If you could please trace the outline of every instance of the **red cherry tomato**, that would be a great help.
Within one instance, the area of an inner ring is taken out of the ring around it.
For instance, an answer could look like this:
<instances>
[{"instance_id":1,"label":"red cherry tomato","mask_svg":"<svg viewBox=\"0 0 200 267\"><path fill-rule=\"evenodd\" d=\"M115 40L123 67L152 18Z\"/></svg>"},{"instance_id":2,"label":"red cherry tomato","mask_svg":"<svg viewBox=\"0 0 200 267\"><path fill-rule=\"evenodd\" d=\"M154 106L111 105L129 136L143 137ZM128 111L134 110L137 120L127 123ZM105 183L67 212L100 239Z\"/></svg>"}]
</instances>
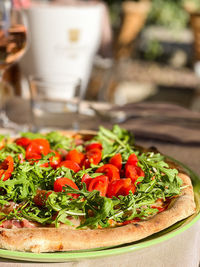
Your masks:
<instances>
[{"instance_id":1,"label":"red cherry tomato","mask_svg":"<svg viewBox=\"0 0 200 267\"><path fill-rule=\"evenodd\" d=\"M108 177L104 175L100 175L100 176L93 178L90 180L88 188L88 191L91 191L96 190L100 192L100 196L106 196L108 185Z\"/></svg>"},{"instance_id":2,"label":"red cherry tomato","mask_svg":"<svg viewBox=\"0 0 200 267\"><path fill-rule=\"evenodd\" d=\"M29 159L34 158L32 159L37 159L40 157L38 156L47 155L50 151L50 147L49 142L45 139L39 138L41 139L35 139L30 142L26 150L26 158Z\"/></svg>"},{"instance_id":3,"label":"red cherry tomato","mask_svg":"<svg viewBox=\"0 0 200 267\"><path fill-rule=\"evenodd\" d=\"M115 155L109 160L109 163L117 167L119 171L121 170L122 166L122 157L120 153L119 153Z\"/></svg>"},{"instance_id":4,"label":"red cherry tomato","mask_svg":"<svg viewBox=\"0 0 200 267\"><path fill-rule=\"evenodd\" d=\"M57 179L54 183L54 191L56 192L60 192L64 191L63 188L64 187L68 185L69 186L73 188L78 190L78 188L76 184L70 179L65 177ZM77 194L73 194L69 193L67 194L75 198L78 198L79 195Z\"/></svg>"},{"instance_id":5,"label":"red cherry tomato","mask_svg":"<svg viewBox=\"0 0 200 267\"><path fill-rule=\"evenodd\" d=\"M130 165L137 166L138 160L137 156L133 153L129 156L129 157L127 161L126 165Z\"/></svg>"},{"instance_id":6,"label":"red cherry tomato","mask_svg":"<svg viewBox=\"0 0 200 267\"><path fill-rule=\"evenodd\" d=\"M132 223L136 223L142 220L139 218L135 218L132 220L124 221L122 224L122 225L126 225Z\"/></svg>"},{"instance_id":7,"label":"red cherry tomato","mask_svg":"<svg viewBox=\"0 0 200 267\"><path fill-rule=\"evenodd\" d=\"M82 178L81 182L86 184L87 189L90 182L93 178L90 177L89 174L84 174Z\"/></svg>"},{"instance_id":8,"label":"red cherry tomato","mask_svg":"<svg viewBox=\"0 0 200 267\"><path fill-rule=\"evenodd\" d=\"M40 190L38 189L35 196L33 200L36 205L39 206L45 206L47 200L49 196L52 192L53 191Z\"/></svg>"},{"instance_id":9,"label":"red cherry tomato","mask_svg":"<svg viewBox=\"0 0 200 267\"><path fill-rule=\"evenodd\" d=\"M22 137L15 140L15 142L16 144L25 148L28 146L31 141L30 139L25 137Z\"/></svg>"},{"instance_id":10,"label":"red cherry tomato","mask_svg":"<svg viewBox=\"0 0 200 267\"><path fill-rule=\"evenodd\" d=\"M62 167L63 166L72 170L76 173L76 172L80 171L80 167L76 162L69 160L64 160L66 161L62 161L58 166L58 167Z\"/></svg>"},{"instance_id":11,"label":"red cherry tomato","mask_svg":"<svg viewBox=\"0 0 200 267\"><path fill-rule=\"evenodd\" d=\"M88 150L86 153L86 159L84 161L83 165L87 168L89 168L91 164L97 165L101 160L102 156L102 153L100 149L93 148L95 149Z\"/></svg>"},{"instance_id":12,"label":"red cherry tomato","mask_svg":"<svg viewBox=\"0 0 200 267\"><path fill-rule=\"evenodd\" d=\"M60 163L62 159L60 154L58 152L54 151L51 152L55 153L55 155L51 157L50 156L49 162L50 160L50 166L55 169L57 168L57 167Z\"/></svg>"},{"instance_id":13,"label":"red cherry tomato","mask_svg":"<svg viewBox=\"0 0 200 267\"><path fill-rule=\"evenodd\" d=\"M114 181L112 180L116 180L120 179L120 176L119 171L116 166L115 166L111 164L106 164L102 166L96 170L96 173L103 173L108 177L110 182Z\"/></svg>"},{"instance_id":14,"label":"red cherry tomato","mask_svg":"<svg viewBox=\"0 0 200 267\"><path fill-rule=\"evenodd\" d=\"M69 160L73 161L77 163L81 166L83 162L84 158L84 154L80 152L75 149L72 150L67 153L69 154L67 154L65 159L68 160Z\"/></svg>"},{"instance_id":15,"label":"red cherry tomato","mask_svg":"<svg viewBox=\"0 0 200 267\"><path fill-rule=\"evenodd\" d=\"M139 177L144 177L145 175L144 171L139 167L137 166L130 165L126 165L125 168L125 175L126 177L131 179L134 184Z\"/></svg>"},{"instance_id":16,"label":"red cherry tomato","mask_svg":"<svg viewBox=\"0 0 200 267\"><path fill-rule=\"evenodd\" d=\"M92 143L85 146L86 151L88 151L92 149L97 149L102 150L102 145L99 143Z\"/></svg>"},{"instance_id":17,"label":"red cherry tomato","mask_svg":"<svg viewBox=\"0 0 200 267\"><path fill-rule=\"evenodd\" d=\"M5 160L0 164L0 178L1 180L2 176L4 176L3 181L4 181L8 180L11 176L11 175L14 170L14 161L12 157L13 156L7 156Z\"/></svg>"},{"instance_id":18,"label":"red cherry tomato","mask_svg":"<svg viewBox=\"0 0 200 267\"><path fill-rule=\"evenodd\" d=\"M136 186L132 185L130 177L125 179L115 180L111 182L108 186L107 195L107 197L112 198L114 196L118 197L117 196L121 195L125 196L129 194L129 191L135 192L135 187Z\"/></svg>"}]
</instances>

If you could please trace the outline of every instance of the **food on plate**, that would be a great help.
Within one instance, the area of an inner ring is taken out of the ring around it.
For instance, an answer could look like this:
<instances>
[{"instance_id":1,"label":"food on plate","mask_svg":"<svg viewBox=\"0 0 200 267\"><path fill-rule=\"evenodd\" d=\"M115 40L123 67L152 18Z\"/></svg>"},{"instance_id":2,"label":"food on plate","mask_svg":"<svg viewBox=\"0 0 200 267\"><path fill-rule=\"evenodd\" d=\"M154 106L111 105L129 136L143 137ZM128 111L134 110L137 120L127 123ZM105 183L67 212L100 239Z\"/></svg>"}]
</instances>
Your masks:
<instances>
[{"instance_id":1,"label":"food on plate","mask_svg":"<svg viewBox=\"0 0 200 267\"><path fill-rule=\"evenodd\" d=\"M65 251L98 248L123 244L139 240L158 232L191 215L195 212L194 194L190 178L176 165L158 152L136 146L132 134L116 125L111 131L101 126L97 133L84 132L74 133L51 132L46 134L22 133L20 137L12 139L6 136L1 136L0 160L0 248L12 250L38 252Z\"/></svg>"}]
</instances>

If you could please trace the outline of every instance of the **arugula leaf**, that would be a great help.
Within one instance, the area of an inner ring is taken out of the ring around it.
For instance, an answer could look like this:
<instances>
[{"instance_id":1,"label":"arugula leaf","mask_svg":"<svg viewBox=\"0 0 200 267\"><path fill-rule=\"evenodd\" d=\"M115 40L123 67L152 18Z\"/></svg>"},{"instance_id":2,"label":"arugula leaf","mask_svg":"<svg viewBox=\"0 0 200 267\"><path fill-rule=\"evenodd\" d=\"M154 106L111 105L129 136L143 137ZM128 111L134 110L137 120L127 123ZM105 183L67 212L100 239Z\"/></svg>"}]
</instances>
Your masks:
<instances>
[{"instance_id":1,"label":"arugula leaf","mask_svg":"<svg viewBox=\"0 0 200 267\"><path fill-rule=\"evenodd\" d=\"M23 137L25 137L31 139L31 140L39 138L46 138L44 134L39 133L27 132L22 132L19 134Z\"/></svg>"},{"instance_id":2,"label":"arugula leaf","mask_svg":"<svg viewBox=\"0 0 200 267\"><path fill-rule=\"evenodd\" d=\"M55 153L50 153L37 161L26 161L21 164L17 154L22 154L25 159L25 149L17 144L6 142L4 147L0 151L0 162L3 162L8 155L12 156L14 160L14 170L11 178L5 181L0 178L0 206L9 205L10 200L20 205L9 214L0 214L2 220L15 218L22 220L23 218L43 224L53 224L57 227L62 223L72 225L70 218L81 218L79 228L86 228L109 227L112 221L121 224L126 221L136 218L145 219L157 213L158 209L152 207L160 199L164 200L180 194L182 187L182 181L178 176L178 171L170 168L166 162L164 157L158 153L150 152L143 152L137 149L134 145L134 138L132 134L116 125L110 130L100 127L98 134L90 142L99 141L103 147L103 152L102 161L97 165L92 165L87 169L83 169L76 173L65 167L60 167L54 170L49 164L49 168L40 166L48 162L50 158ZM129 192L128 196L121 196L110 198L100 196L100 192L95 190L91 192L87 191L86 184L81 182L83 175L88 173L93 179L100 174L95 173L96 169L109 161L109 159L117 153L122 154L123 168L130 154L135 153L139 160L138 165L145 173L145 177L139 177L135 183L136 189L136 193ZM46 138L49 142L52 150L58 151L63 149L67 151L75 148L84 152L84 146L76 144L74 139L63 136L59 133L55 132L51 132L46 135L27 133L22 133L22 135L31 139L40 138ZM62 177L66 177L74 181L79 189L74 189L69 186L65 186L62 192L52 192L45 201L45 206L38 206L33 202L38 188L43 190L52 191L53 189L55 180ZM79 196L74 200L71 194L76 194Z\"/></svg>"}]
</instances>

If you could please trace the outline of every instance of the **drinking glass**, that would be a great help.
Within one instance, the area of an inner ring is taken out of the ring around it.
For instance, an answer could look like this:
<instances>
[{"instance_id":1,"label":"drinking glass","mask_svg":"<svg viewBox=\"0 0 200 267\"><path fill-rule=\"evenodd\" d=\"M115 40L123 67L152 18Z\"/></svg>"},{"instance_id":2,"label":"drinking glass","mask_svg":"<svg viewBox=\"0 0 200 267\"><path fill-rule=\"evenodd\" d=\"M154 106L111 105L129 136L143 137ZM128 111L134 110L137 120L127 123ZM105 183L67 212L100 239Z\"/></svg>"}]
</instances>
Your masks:
<instances>
[{"instance_id":1,"label":"drinking glass","mask_svg":"<svg viewBox=\"0 0 200 267\"><path fill-rule=\"evenodd\" d=\"M3 75L5 70L15 63L22 57L25 52L27 45L27 38L26 23L24 15L22 11L18 6L17 8L13 5L14 1L10 0L1 0L0 3L0 126L7 128L12 128L16 129L18 125L8 119L6 114L5 109L6 102L9 97L13 95L12 88L6 84L3 80Z\"/></svg>"},{"instance_id":2,"label":"drinking glass","mask_svg":"<svg viewBox=\"0 0 200 267\"><path fill-rule=\"evenodd\" d=\"M35 127L33 130L37 131L45 128L49 128L53 129L57 128L77 130L79 129L79 119L80 97L81 80L77 77L73 75L68 74L63 76L63 75L48 74L41 76L33 76L29 77L30 90L31 96L31 100L32 114L33 124Z\"/></svg>"}]
</instances>

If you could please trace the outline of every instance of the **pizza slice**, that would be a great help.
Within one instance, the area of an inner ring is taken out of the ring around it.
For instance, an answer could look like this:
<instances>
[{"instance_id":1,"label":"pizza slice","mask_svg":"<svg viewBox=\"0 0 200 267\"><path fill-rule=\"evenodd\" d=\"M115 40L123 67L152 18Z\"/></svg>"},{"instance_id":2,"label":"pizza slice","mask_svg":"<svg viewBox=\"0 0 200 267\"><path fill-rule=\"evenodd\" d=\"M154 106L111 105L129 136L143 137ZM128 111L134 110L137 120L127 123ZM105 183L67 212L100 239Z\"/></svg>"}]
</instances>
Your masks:
<instances>
[{"instance_id":1,"label":"pizza slice","mask_svg":"<svg viewBox=\"0 0 200 267\"><path fill-rule=\"evenodd\" d=\"M82 133L78 134L54 132L44 134L23 133L22 137L12 140L2 136L2 145L0 151L0 248L12 250L38 252L65 251L98 248L123 244L139 240L158 232L191 215L195 212L194 194L190 178L178 167L167 161L165 157L156 151L147 150L135 146L133 135L118 126L114 126L112 131L101 127L98 133Z\"/></svg>"}]
</instances>

